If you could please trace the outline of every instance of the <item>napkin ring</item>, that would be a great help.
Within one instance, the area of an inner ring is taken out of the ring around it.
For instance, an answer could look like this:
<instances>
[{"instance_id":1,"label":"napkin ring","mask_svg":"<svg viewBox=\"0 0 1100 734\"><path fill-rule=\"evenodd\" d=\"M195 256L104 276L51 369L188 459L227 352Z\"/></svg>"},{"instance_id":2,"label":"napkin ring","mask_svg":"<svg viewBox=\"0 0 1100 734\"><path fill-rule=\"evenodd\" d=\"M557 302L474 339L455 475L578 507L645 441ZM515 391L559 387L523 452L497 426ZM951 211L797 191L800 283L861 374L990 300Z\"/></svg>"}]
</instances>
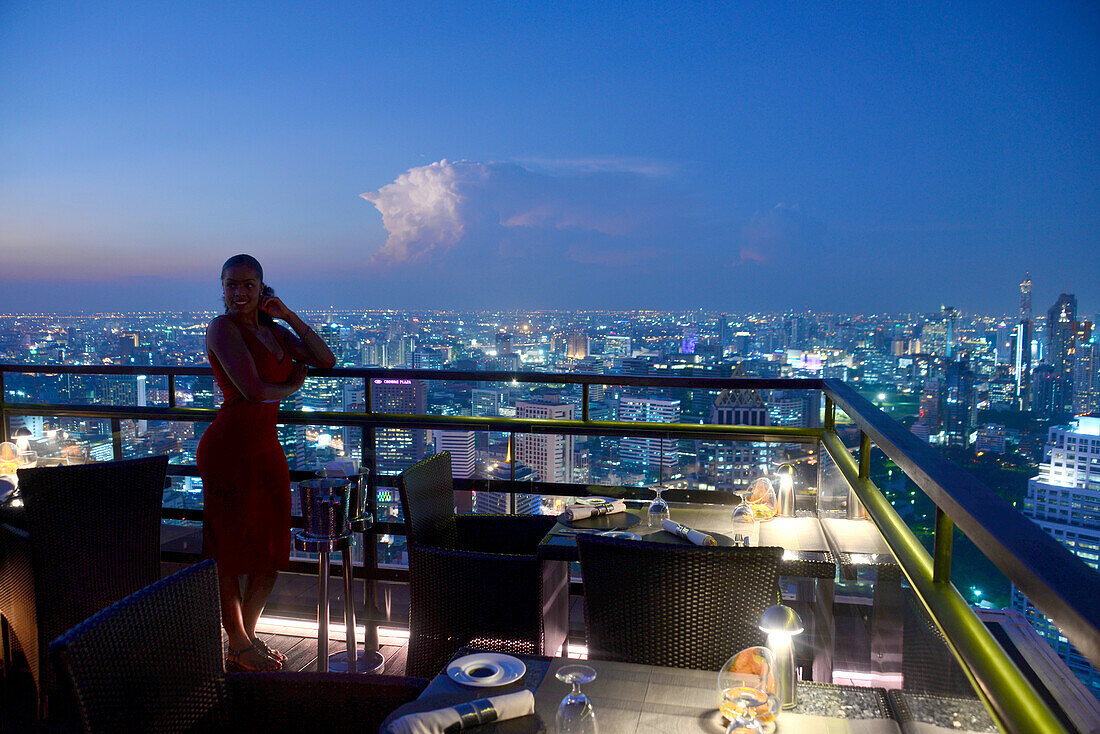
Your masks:
<instances>
[{"instance_id":1,"label":"napkin ring","mask_svg":"<svg viewBox=\"0 0 1100 734\"><path fill-rule=\"evenodd\" d=\"M466 703L458 704L454 706L455 711L460 715L460 720L457 724L447 728L447 732L457 731L492 722L497 720L498 714L492 704L486 697Z\"/></svg>"}]
</instances>

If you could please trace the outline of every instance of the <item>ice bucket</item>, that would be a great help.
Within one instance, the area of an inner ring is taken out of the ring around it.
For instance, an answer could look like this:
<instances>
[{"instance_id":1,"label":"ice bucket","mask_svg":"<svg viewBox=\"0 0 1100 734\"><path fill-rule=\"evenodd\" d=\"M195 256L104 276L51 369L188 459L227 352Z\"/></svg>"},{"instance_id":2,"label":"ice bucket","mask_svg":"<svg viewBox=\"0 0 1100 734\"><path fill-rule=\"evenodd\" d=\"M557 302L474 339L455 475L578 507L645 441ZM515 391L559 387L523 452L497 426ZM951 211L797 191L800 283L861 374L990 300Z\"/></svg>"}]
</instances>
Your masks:
<instances>
[{"instance_id":1,"label":"ice bucket","mask_svg":"<svg viewBox=\"0 0 1100 734\"><path fill-rule=\"evenodd\" d=\"M350 484L348 506L347 512L349 521L353 522L367 516L367 508L368 480L369 471L366 467L358 468L339 462L333 462L327 466L316 470L316 475L321 478L346 480Z\"/></svg>"},{"instance_id":2,"label":"ice bucket","mask_svg":"<svg viewBox=\"0 0 1100 734\"><path fill-rule=\"evenodd\" d=\"M347 532L349 497L352 486L358 482L358 477L334 477L310 479L299 482L300 505L306 532L311 536L323 538L334 538L343 535Z\"/></svg>"}]
</instances>

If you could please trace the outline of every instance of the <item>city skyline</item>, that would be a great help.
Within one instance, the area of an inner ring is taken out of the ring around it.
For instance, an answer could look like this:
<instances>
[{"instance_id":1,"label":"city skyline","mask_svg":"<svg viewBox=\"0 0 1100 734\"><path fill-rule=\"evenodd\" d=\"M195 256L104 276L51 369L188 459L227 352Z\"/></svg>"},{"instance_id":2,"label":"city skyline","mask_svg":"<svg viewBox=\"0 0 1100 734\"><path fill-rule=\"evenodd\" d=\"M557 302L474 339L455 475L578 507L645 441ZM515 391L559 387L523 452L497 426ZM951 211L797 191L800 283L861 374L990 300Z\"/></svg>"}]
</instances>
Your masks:
<instances>
[{"instance_id":1,"label":"city skyline","mask_svg":"<svg viewBox=\"0 0 1100 734\"><path fill-rule=\"evenodd\" d=\"M1100 311L1092 274L1100 271L1100 202L1095 185L1100 137L1091 122L1100 111L1100 11L1087 4L959 6L931 13L912 7L807 9L796 3L684 9L672 5L509 9L438 4L338 7L58 3L0 8L7 41L0 51L0 161L0 312L217 309L219 264L231 254L250 251L264 263L270 282L293 308L510 309L627 309L757 311L928 312L945 303L973 313L1010 313L1021 272L1031 271L1036 311L1073 292L1084 314Z\"/></svg>"}]
</instances>

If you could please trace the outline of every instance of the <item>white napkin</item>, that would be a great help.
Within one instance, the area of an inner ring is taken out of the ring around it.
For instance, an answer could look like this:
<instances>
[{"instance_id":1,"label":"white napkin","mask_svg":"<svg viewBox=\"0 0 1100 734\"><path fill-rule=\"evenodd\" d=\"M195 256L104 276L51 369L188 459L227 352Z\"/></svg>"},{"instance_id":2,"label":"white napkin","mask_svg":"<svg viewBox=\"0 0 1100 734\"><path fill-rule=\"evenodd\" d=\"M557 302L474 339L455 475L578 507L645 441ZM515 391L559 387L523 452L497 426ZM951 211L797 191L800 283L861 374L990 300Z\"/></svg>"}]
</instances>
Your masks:
<instances>
[{"instance_id":1,"label":"white napkin","mask_svg":"<svg viewBox=\"0 0 1100 734\"><path fill-rule=\"evenodd\" d=\"M662 529L675 535L685 538L696 545L707 546L716 546L717 542L713 537L705 533L695 530L676 522L667 519L662 521Z\"/></svg>"},{"instance_id":2,"label":"white napkin","mask_svg":"<svg viewBox=\"0 0 1100 734\"><path fill-rule=\"evenodd\" d=\"M461 722L460 714L453 706L441 709L424 712L408 714L397 719L390 724L387 730L390 734L442 734L448 727ZM530 690L526 689L518 692L490 697L488 700L497 713L496 721L500 721L520 717L534 713L534 696Z\"/></svg>"},{"instance_id":3,"label":"white napkin","mask_svg":"<svg viewBox=\"0 0 1100 734\"><path fill-rule=\"evenodd\" d=\"M626 508L625 500L618 500L611 503L602 505L571 505L567 507L564 513L567 520L575 520L584 519L596 515L604 515L625 512Z\"/></svg>"}]
</instances>

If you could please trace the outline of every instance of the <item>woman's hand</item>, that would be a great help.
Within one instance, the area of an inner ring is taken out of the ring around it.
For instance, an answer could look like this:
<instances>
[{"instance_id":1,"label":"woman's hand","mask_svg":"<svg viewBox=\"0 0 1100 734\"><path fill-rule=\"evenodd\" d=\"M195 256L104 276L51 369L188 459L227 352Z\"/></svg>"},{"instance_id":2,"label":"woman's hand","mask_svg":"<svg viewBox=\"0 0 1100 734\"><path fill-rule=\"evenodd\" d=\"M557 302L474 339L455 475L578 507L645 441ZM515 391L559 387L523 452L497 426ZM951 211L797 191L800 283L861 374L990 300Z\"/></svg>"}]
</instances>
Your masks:
<instances>
[{"instance_id":1,"label":"woman's hand","mask_svg":"<svg viewBox=\"0 0 1100 734\"><path fill-rule=\"evenodd\" d=\"M291 316L293 316L293 312L284 304L278 296L268 296L261 299L260 305L260 309L273 318L288 321Z\"/></svg>"}]
</instances>

